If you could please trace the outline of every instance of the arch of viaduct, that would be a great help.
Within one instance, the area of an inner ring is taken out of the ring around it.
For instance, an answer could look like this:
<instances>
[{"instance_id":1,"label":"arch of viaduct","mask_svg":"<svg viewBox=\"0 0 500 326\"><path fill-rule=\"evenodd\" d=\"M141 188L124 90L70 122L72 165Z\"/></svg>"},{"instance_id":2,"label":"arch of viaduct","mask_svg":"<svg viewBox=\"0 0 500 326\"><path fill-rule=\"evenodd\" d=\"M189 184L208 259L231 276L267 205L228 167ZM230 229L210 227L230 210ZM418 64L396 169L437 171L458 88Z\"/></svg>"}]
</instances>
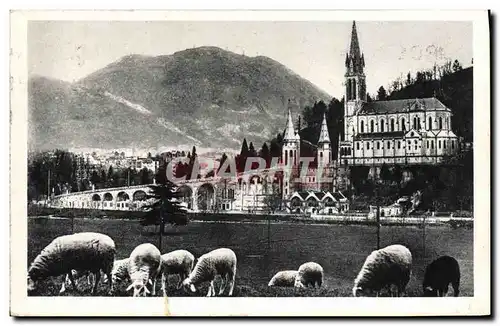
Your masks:
<instances>
[{"instance_id":1,"label":"arch of viaduct","mask_svg":"<svg viewBox=\"0 0 500 326\"><path fill-rule=\"evenodd\" d=\"M148 185L139 185L137 186L110 188L84 191L65 194L56 196L51 206L57 207L114 210L128 210L140 207L146 199L146 196L151 190ZM200 207L209 208L215 204L218 188L222 186L234 191L239 190L244 192L253 184L261 183L265 179L269 180L265 173L267 171L252 171L253 173L240 174L238 177L228 178L215 177L202 179L188 180L177 182L178 189L183 194L181 200L187 204L189 209L195 211L199 211Z\"/></svg>"}]
</instances>

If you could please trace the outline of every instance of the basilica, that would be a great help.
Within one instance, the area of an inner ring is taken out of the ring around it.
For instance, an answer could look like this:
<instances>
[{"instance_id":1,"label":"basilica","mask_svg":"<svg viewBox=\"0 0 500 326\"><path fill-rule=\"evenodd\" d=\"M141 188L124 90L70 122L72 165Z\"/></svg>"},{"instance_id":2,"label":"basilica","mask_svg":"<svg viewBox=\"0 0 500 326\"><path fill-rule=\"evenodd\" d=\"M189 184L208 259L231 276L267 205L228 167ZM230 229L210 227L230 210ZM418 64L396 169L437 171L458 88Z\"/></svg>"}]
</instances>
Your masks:
<instances>
[{"instance_id":1,"label":"basilica","mask_svg":"<svg viewBox=\"0 0 500 326\"><path fill-rule=\"evenodd\" d=\"M364 56L360 50L355 22L353 21L350 47L345 60L345 94L344 133L343 138L339 145L339 164L348 166L357 165L379 166L383 164L414 164L418 165L427 164L438 164L447 156L455 154L459 149L459 139L451 129L452 111L436 98L422 98L382 101L367 101L366 87L365 64Z\"/></svg>"}]
</instances>

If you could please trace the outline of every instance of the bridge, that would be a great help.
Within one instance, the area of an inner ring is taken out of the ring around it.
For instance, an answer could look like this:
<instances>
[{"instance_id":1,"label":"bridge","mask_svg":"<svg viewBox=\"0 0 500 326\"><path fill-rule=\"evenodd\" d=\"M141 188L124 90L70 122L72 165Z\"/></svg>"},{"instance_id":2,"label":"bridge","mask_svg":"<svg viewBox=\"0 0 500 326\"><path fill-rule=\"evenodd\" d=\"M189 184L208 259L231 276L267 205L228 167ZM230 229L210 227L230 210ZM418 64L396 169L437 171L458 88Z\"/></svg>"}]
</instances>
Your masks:
<instances>
[{"instance_id":1,"label":"bridge","mask_svg":"<svg viewBox=\"0 0 500 326\"><path fill-rule=\"evenodd\" d=\"M233 200L237 191L242 192L246 192L252 188L254 193L258 192L261 187L257 187L264 181L273 183L280 182L275 179L271 180L272 175L277 172L283 169L279 167L265 169L253 170L243 173L239 173L231 177L215 176L213 177L179 181L175 182L179 192L181 193L181 200L187 204L188 208L193 211L206 210L216 204L216 199L218 194L228 200ZM149 184L145 185L137 185L125 187L121 187L98 189L62 194L54 197L51 203L51 207L93 209L112 210L131 210L138 209L146 203L147 195L151 193L151 186L155 184Z\"/></svg>"}]
</instances>

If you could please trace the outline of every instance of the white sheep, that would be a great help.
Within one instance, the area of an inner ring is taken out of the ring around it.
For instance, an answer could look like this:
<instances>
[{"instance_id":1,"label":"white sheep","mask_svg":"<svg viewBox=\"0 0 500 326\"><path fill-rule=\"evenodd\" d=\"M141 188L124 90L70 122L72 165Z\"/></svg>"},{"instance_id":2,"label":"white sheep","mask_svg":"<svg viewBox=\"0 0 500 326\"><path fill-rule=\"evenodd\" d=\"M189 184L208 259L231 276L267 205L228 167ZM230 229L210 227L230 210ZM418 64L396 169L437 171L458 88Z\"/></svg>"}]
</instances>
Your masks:
<instances>
[{"instance_id":1,"label":"white sheep","mask_svg":"<svg viewBox=\"0 0 500 326\"><path fill-rule=\"evenodd\" d=\"M409 281L411 275L412 257L411 252L405 246L396 244L372 252L366 259L361 269L354 282L353 290L353 296L362 295L369 295L374 293L379 296L381 289L387 289L393 295L391 287L393 286L397 287L396 296L402 295Z\"/></svg>"},{"instance_id":2,"label":"white sheep","mask_svg":"<svg viewBox=\"0 0 500 326\"><path fill-rule=\"evenodd\" d=\"M166 289L168 281L168 275L179 275L179 281L177 285L178 290L182 285L182 281L188 277L194 266L195 258L193 254L186 250L176 250L165 254L161 256L162 261L161 266L161 273L162 279L161 279L163 295L166 296Z\"/></svg>"},{"instance_id":3,"label":"white sheep","mask_svg":"<svg viewBox=\"0 0 500 326\"><path fill-rule=\"evenodd\" d=\"M235 254L231 249L225 248L219 248L200 256L194 268L188 277L182 283L184 287L189 288L192 292L196 292L196 286L204 282L210 282L210 284L207 296L215 296L214 282L216 275L220 275L222 279L218 295L222 295L229 284L229 296L232 296L234 288L237 264L237 259Z\"/></svg>"},{"instance_id":4,"label":"white sheep","mask_svg":"<svg viewBox=\"0 0 500 326\"><path fill-rule=\"evenodd\" d=\"M145 243L140 245L139 245L131 252L127 268L129 277L132 282L126 290L127 291L133 288L133 296L135 297L141 295L145 296L150 292L147 287L148 284L152 285L152 295L156 295L156 277L159 275L161 266L161 253L156 246L150 243Z\"/></svg>"},{"instance_id":5,"label":"white sheep","mask_svg":"<svg viewBox=\"0 0 500 326\"><path fill-rule=\"evenodd\" d=\"M296 270L283 270L285 271L280 271L278 272L273 276L268 284L269 287L275 286L280 287L293 287L295 283L296 275L297 277L298 271Z\"/></svg>"},{"instance_id":6,"label":"white sheep","mask_svg":"<svg viewBox=\"0 0 500 326\"><path fill-rule=\"evenodd\" d=\"M28 271L28 291L32 292L36 290L38 286L38 282L52 276L57 276L66 274L70 280L75 290L77 289L73 276L72 270L81 271L89 271L95 275L95 281L92 290L92 294L96 293L101 274L101 270L110 278L112 268L116 250L114 241L108 236L100 233L88 232L82 232L58 237L45 247L32 263ZM111 281L110 287L110 291L113 292L113 285Z\"/></svg>"},{"instance_id":7,"label":"white sheep","mask_svg":"<svg viewBox=\"0 0 500 326\"><path fill-rule=\"evenodd\" d=\"M123 259L117 260L114 261L113 267L111 275L113 284L114 283L118 283L122 281L129 280L130 278L128 272L130 258L128 257Z\"/></svg>"},{"instance_id":8,"label":"white sheep","mask_svg":"<svg viewBox=\"0 0 500 326\"><path fill-rule=\"evenodd\" d=\"M317 263L313 262L308 262L303 264L299 267L298 272L295 279L294 286L298 288L308 287L310 284L314 289L318 284L318 288L322 286L323 280L323 276L324 272L322 266Z\"/></svg>"}]
</instances>

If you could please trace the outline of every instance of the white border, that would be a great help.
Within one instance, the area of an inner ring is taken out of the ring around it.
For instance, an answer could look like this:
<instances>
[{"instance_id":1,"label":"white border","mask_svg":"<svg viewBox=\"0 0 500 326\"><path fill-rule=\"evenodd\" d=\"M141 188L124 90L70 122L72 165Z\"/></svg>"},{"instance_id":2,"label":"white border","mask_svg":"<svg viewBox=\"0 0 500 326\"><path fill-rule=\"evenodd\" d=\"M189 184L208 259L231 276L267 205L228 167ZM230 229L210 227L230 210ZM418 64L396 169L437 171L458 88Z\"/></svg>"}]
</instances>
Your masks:
<instances>
[{"instance_id":1,"label":"white border","mask_svg":"<svg viewBox=\"0 0 500 326\"><path fill-rule=\"evenodd\" d=\"M474 131L475 163L474 188L475 197L474 210L475 221L474 236L474 298L401 298L397 299L383 298L222 298L168 298L168 310L171 315L219 316L228 315L268 316L336 316L481 315L490 314L490 120L489 35L488 16L486 11L348 11L178 11L172 12L150 11L36 11L15 12L11 14L11 169L11 260L11 315L59 316L165 316L165 301L161 298L134 299L130 298L73 298L69 297L31 298L26 297L26 257L27 251L26 200L27 102L27 20L34 20L227 20L332 20L349 21L356 20L399 21L404 20L473 21L474 67Z\"/></svg>"}]
</instances>

